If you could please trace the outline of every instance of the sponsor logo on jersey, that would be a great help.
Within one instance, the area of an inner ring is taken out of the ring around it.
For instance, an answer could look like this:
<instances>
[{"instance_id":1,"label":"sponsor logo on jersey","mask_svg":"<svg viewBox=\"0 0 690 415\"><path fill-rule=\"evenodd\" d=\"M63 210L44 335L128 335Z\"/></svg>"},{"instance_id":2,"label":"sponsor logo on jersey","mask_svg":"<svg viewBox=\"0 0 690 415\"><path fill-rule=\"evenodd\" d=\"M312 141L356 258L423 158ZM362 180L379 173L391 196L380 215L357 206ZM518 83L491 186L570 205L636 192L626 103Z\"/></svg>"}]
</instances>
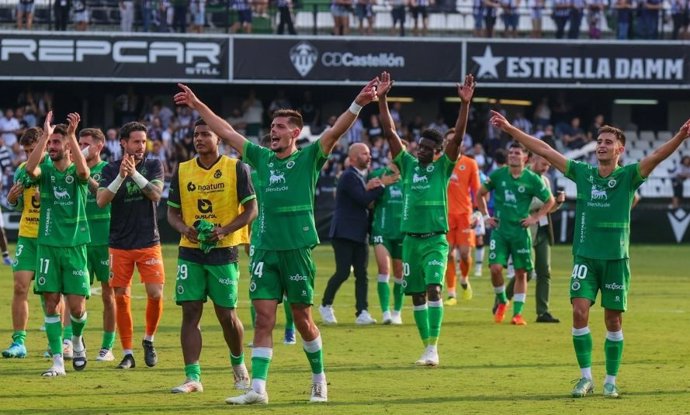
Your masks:
<instances>
[{"instance_id":1,"label":"sponsor logo on jersey","mask_svg":"<svg viewBox=\"0 0 690 415\"><path fill-rule=\"evenodd\" d=\"M624 286L621 284L614 283L610 283L604 285L605 288L611 290L624 290Z\"/></svg>"},{"instance_id":2,"label":"sponsor logo on jersey","mask_svg":"<svg viewBox=\"0 0 690 415\"><path fill-rule=\"evenodd\" d=\"M84 270L73 270L72 273L73 276L84 277L84 276L88 276L88 272Z\"/></svg>"},{"instance_id":3,"label":"sponsor logo on jersey","mask_svg":"<svg viewBox=\"0 0 690 415\"><path fill-rule=\"evenodd\" d=\"M228 286L237 285L237 281L234 280L230 278L219 278L218 281L219 284Z\"/></svg>"},{"instance_id":4,"label":"sponsor logo on jersey","mask_svg":"<svg viewBox=\"0 0 690 415\"><path fill-rule=\"evenodd\" d=\"M275 170L270 170L269 183L269 185L279 184L284 183L282 184L286 183L285 175L284 172L280 172Z\"/></svg>"},{"instance_id":5,"label":"sponsor logo on jersey","mask_svg":"<svg viewBox=\"0 0 690 415\"><path fill-rule=\"evenodd\" d=\"M295 161L293 160L291 160L286 163L286 167L289 169L292 169L295 165Z\"/></svg>"},{"instance_id":6,"label":"sponsor logo on jersey","mask_svg":"<svg viewBox=\"0 0 690 415\"><path fill-rule=\"evenodd\" d=\"M517 200L515 195L511 190L507 189L505 189L504 192L504 202L507 203L517 203Z\"/></svg>"},{"instance_id":7,"label":"sponsor logo on jersey","mask_svg":"<svg viewBox=\"0 0 690 415\"><path fill-rule=\"evenodd\" d=\"M610 179L612 180L609 180L607 184L609 188L614 188L616 186L617 182L615 179Z\"/></svg>"},{"instance_id":8,"label":"sponsor logo on jersey","mask_svg":"<svg viewBox=\"0 0 690 415\"><path fill-rule=\"evenodd\" d=\"M157 258L150 258L145 261L144 262L145 265L156 265L161 264L161 260Z\"/></svg>"},{"instance_id":9,"label":"sponsor logo on jersey","mask_svg":"<svg viewBox=\"0 0 690 415\"><path fill-rule=\"evenodd\" d=\"M72 184L74 181L74 177L71 175L67 175L65 178L65 182L68 184Z\"/></svg>"},{"instance_id":10,"label":"sponsor logo on jersey","mask_svg":"<svg viewBox=\"0 0 690 415\"><path fill-rule=\"evenodd\" d=\"M442 267L446 265L445 262L437 260L431 260L427 262L428 267L429 266L440 266Z\"/></svg>"},{"instance_id":11,"label":"sponsor logo on jersey","mask_svg":"<svg viewBox=\"0 0 690 415\"><path fill-rule=\"evenodd\" d=\"M389 187L389 194L391 198L402 198L402 191L400 188L396 187Z\"/></svg>"},{"instance_id":12,"label":"sponsor logo on jersey","mask_svg":"<svg viewBox=\"0 0 690 415\"><path fill-rule=\"evenodd\" d=\"M413 182L414 184L421 183L428 183L428 178L424 175L421 176L416 173L414 173L413 176Z\"/></svg>"},{"instance_id":13,"label":"sponsor logo on jersey","mask_svg":"<svg viewBox=\"0 0 690 415\"><path fill-rule=\"evenodd\" d=\"M193 192L197 191L203 193L209 193L220 192L225 189L225 183L221 182L220 183L200 184L196 184L190 181L187 185L187 189L189 192Z\"/></svg>"},{"instance_id":14,"label":"sponsor logo on jersey","mask_svg":"<svg viewBox=\"0 0 690 415\"><path fill-rule=\"evenodd\" d=\"M198 199L197 204L197 208L199 212L204 214L209 213L213 211L213 208L211 200L205 199Z\"/></svg>"},{"instance_id":15,"label":"sponsor logo on jersey","mask_svg":"<svg viewBox=\"0 0 690 415\"><path fill-rule=\"evenodd\" d=\"M531 254L531 249L527 248L522 248L515 251L519 254Z\"/></svg>"},{"instance_id":16,"label":"sponsor logo on jersey","mask_svg":"<svg viewBox=\"0 0 690 415\"><path fill-rule=\"evenodd\" d=\"M287 278L291 281L297 282L302 281L307 281L307 276L305 275L295 274L297 275L292 275Z\"/></svg>"},{"instance_id":17,"label":"sponsor logo on jersey","mask_svg":"<svg viewBox=\"0 0 690 415\"><path fill-rule=\"evenodd\" d=\"M517 190L518 190L519 193L524 193L525 191L525 187L521 185L520 185Z\"/></svg>"},{"instance_id":18,"label":"sponsor logo on jersey","mask_svg":"<svg viewBox=\"0 0 690 415\"><path fill-rule=\"evenodd\" d=\"M591 200L598 200L602 201L604 200L608 200L608 196L606 190L601 188L597 185L593 185L591 191Z\"/></svg>"},{"instance_id":19,"label":"sponsor logo on jersey","mask_svg":"<svg viewBox=\"0 0 690 415\"><path fill-rule=\"evenodd\" d=\"M574 281L571 286L571 288L573 291L577 291L579 290L581 286L579 282L578 281Z\"/></svg>"},{"instance_id":20,"label":"sponsor logo on jersey","mask_svg":"<svg viewBox=\"0 0 690 415\"><path fill-rule=\"evenodd\" d=\"M217 179L221 178L222 176L222 171L219 169L217 169L214 173L213 177Z\"/></svg>"}]
</instances>

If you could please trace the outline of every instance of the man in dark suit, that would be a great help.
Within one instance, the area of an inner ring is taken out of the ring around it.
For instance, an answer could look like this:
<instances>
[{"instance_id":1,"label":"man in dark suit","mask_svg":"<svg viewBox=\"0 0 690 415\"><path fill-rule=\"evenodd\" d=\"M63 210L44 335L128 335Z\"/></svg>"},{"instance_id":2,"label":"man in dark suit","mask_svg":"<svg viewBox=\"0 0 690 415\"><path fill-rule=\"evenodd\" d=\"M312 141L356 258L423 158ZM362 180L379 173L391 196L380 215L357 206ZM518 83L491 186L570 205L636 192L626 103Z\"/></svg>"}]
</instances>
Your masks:
<instances>
[{"instance_id":1,"label":"man in dark suit","mask_svg":"<svg viewBox=\"0 0 690 415\"><path fill-rule=\"evenodd\" d=\"M391 180L390 175L366 181L367 174L371 159L369 148L364 143L355 143L350 146L348 156L349 166L340 176L336 193L336 206L329 233L334 250L336 265L336 272L329 280L319 309L324 324L337 324L332 306L337 291L350 275L350 270L354 268L356 307L356 323L363 325L377 323L368 312L368 279L367 275L368 253L367 235L369 224L369 205L382 194L386 181Z\"/></svg>"}]
</instances>

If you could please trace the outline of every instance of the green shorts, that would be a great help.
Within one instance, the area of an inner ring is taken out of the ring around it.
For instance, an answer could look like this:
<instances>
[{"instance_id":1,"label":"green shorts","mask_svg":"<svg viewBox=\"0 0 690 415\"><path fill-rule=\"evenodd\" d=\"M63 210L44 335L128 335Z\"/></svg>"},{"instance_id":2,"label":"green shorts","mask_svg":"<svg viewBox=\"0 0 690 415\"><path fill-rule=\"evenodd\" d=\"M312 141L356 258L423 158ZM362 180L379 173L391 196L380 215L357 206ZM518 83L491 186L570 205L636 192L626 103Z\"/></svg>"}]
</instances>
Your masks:
<instances>
[{"instance_id":1,"label":"green shorts","mask_svg":"<svg viewBox=\"0 0 690 415\"><path fill-rule=\"evenodd\" d=\"M570 298L587 298L594 304L599 290L601 290L601 306L608 310L627 311L627 299L630 282L630 274L629 259L607 260L594 259L577 256L574 259L574 266L571 278L570 291Z\"/></svg>"},{"instance_id":2,"label":"green shorts","mask_svg":"<svg viewBox=\"0 0 690 415\"><path fill-rule=\"evenodd\" d=\"M107 283L110 278L109 245L99 245L97 246L87 245L87 266L90 277L90 282L92 285L95 279L102 283Z\"/></svg>"},{"instance_id":3,"label":"green shorts","mask_svg":"<svg viewBox=\"0 0 690 415\"><path fill-rule=\"evenodd\" d=\"M512 256L514 269L522 269L529 271L533 269L532 254L532 243L529 231L525 229L524 235L514 236L508 237L495 230L491 233L491 237L489 247L489 265L499 264L507 268L508 257Z\"/></svg>"},{"instance_id":4,"label":"green shorts","mask_svg":"<svg viewBox=\"0 0 690 415\"><path fill-rule=\"evenodd\" d=\"M177 267L175 302L179 305L184 302L193 301L206 301L209 297L213 303L223 308L236 308L238 299L238 291L239 269L237 262L220 265L206 265L178 258Z\"/></svg>"},{"instance_id":5,"label":"green shorts","mask_svg":"<svg viewBox=\"0 0 690 415\"><path fill-rule=\"evenodd\" d=\"M90 287L89 274L87 268L87 254L86 245L81 245L74 247L58 247L41 245L39 244L37 249L38 265L38 270L36 278L35 289L35 293L56 293L78 295L86 297L90 297Z\"/></svg>"},{"instance_id":6,"label":"green shorts","mask_svg":"<svg viewBox=\"0 0 690 415\"><path fill-rule=\"evenodd\" d=\"M301 304L312 305L314 294L314 280L316 272L316 268L311 256L312 248L304 248L280 251L273 251L250 248L252 252L250 263L250 280L249 291L251 300L273 300L282 301L284 294L290 304Z\"/></svg>"},{"instance_id":7,"label":"green shorts","mask_svg":"<svg viewBox=\"0 0 690 415\"><path fill-rule=\"evenodd\" d=\"M449 250L449 245L445 234L440 234L425 238L420 238L407 235L403 241L403 285L405 288L405 294L410 295L414 294L425 293L428 285L438 285L443 286Z\"/></svg>"},{"instance_id":8,"label":"green shorts","mask_svg":"<svg viewBox=\"0 0 690 415\"><path fill-rule=\"evenodd\" d=\"M402 251L403 239L390 239L379 235L375 235L370 238L372 245L383 245L386 249L392 259L402 259Z\"/></svg>"},{"instance_id":9,"label":"green shorts","mask_svg":"<svg viewBox=\"0 0 690 415\"><path fill-rule=\"evenodd\" d=\"M12 267L14 272L19 271L30 271L35 273L37 266L37 238L30 238L19 236L17 241L15 253L15 260Z\"/></svg>"}]
</instances>

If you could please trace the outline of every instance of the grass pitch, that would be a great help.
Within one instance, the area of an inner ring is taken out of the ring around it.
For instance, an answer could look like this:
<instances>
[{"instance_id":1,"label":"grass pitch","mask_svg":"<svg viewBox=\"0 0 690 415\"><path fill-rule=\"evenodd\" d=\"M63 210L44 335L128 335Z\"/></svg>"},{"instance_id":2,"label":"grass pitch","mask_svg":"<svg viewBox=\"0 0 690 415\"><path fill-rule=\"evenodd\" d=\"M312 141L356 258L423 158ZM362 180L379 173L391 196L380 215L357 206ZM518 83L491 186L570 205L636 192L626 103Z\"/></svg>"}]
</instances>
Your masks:
<instances>
[{"instance_id":1,"label":"grass pitch","mask_svg":"<svg viewBox=\"0 0 690 415\"><path fill-rule=\"evenodd\" d=\"M223 399L234 394L226 347L212 309L208 308L202 321L204 347L201 358L204 394L172 395L169 389L185 379L179 340L181 312L172 299L176 265L176 246L165 246L164 253L168 279L164 314L156 340L160 363L154 368L145 367L139 342L143 335L145 299L142 284L134 284L135 355L138 365L134 370L120 371L113 369L122 356L118 338L115 345L116 363L103 363L94 361L101 339L101 300L96 294L88 301L89 319L85 335L90 359L87 369L77 374L69 366L66 378L44 379L39 376L51 363L41 356L47 345L45 334L39 331L42 321L38 299L30 296L31 313L27 341L29 356L25 359L0 359L0 413L13 414L57 413L74 414L223 413L320 414L572 414L690 414L690 349L688 345L690 275L687 271L689 248L682 246L632 246L632 288L624 321L625 349L618 383L622 393L619 400L606 400L601 396L604 374L604 338L603 311L597 304L592 310L590 327L594 335L593 370L595 377L595 395L582 399L570 398L571 381L580 377L572 348L568 285L571 267L570 248L562 245L553 249L553 280L551 306L553 314L563 321L559 324L535 324L533 286L529 288L525 315L530 323L527 327L493 324L490 310L494 298L486 269L482 278L473 278L474 299L446 308L439 349L442 364L437 368L417 368L413 364L423 350L413 321L410 300L406 299L402 326L380 326L359 327L354 325L354 276L342 286L334 306L340 325L321 327L329 387L329 403L321 405L308 404L310 381L308 365L300 345L282 345L283 316L280 308L268 385L270 404L264 407L229 407ZM0 270L0 312L5 318L0 331L1 348L8 346L12 334L10 312L12 277L8 266ZM334 270L332 249L325 244L315 250L318 270L316 302L320 301L326 282ZM251 339L245 271L241 280L240 315L245 325L245 343ZM370 261L370 312L380 320L373 255ZM246 270L247 259L243 256L240 269ZM248 364L251 350L245 349Z\"/></svg>"}]
</instances>

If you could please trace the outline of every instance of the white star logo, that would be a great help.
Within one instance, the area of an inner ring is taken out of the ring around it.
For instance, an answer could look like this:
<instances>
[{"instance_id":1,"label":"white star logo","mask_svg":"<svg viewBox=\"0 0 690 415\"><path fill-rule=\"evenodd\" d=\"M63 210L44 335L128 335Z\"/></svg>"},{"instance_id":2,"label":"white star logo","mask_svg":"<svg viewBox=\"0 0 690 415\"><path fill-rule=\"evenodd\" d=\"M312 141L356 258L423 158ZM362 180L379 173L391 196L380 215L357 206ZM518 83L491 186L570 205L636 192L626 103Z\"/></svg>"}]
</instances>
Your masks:
<instances>
[{"instance_id":1,"label":"white star logo","mask_svg":"<svg viewBox=\"0 0 690 415\"><path fill-rule=\"evenodd\" d=\"M472 60L479 64L479 68L477 72L476 78L488 77L493 78L498 78L498 74L496 66L505 59L504 58L494 57L490 46L487 46L484 52L484 55L480 57L472 57Z\"/></svg>"}]
</instances>

